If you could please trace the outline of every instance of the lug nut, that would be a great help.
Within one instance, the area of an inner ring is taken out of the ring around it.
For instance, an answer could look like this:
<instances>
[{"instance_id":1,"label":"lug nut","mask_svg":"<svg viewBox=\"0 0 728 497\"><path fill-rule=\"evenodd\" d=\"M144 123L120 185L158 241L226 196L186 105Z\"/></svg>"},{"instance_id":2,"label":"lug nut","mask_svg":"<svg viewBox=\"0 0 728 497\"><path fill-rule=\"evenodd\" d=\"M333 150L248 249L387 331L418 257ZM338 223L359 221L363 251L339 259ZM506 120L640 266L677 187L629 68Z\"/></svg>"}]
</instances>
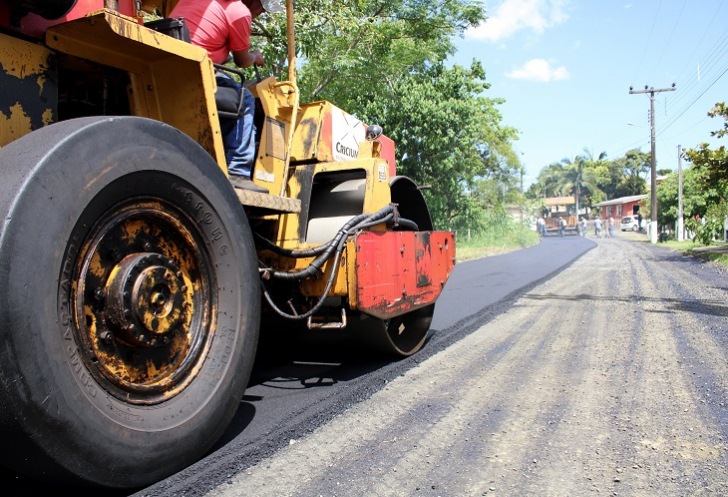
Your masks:
<instances>
[{"instance_id":1,"label":"lug nut","mask_svg":"<svg viewBox=\"0 0 728 497\"><path fill-rule=\"evenodd\" d=\"M110 344L114 341L114 336L112 332L108 331L103 331L99 336L105 343Z\"/></svg>"},{"instance_id":2,"label":"lug nut","mask_svg":"<svg viewBox=\"0 0 728 497\"><path fill-rule=\"evenodd\" d=\"M95 289L94 295L97 300L101 301L105 298L106 294L105 290L101 287L99 287Z\"/></svg>"}]
</instances>

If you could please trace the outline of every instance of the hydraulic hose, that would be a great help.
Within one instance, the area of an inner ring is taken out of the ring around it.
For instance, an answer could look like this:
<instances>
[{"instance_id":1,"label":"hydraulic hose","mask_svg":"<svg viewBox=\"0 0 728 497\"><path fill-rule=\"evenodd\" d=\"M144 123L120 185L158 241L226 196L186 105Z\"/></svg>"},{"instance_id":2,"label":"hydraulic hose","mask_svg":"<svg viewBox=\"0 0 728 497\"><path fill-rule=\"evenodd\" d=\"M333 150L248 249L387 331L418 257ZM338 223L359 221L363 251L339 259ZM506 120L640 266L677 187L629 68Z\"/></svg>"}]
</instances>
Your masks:
<instances>
[{"instance_id":1,"label":"hydraulic hose","mask_svg":"<svg viewBox=\"0 0 728 497\"><path fill-rule=\"evenodd\" d=\"M325 252L335 241L335 238L323 244L313 248L301 250L286 249L279 246L257 233L255 235L261 243L265 249L269 250L280 256L292 258L302 258L315 257ZM374 225L386 222L389 224L395 224L400 227L403 227L410 231L419 231L419 226L414 221L404 218L397 218L395 223L388 223L396 218L389 216L385 219L375 222ZM357 226L357 229L362 229L362 226Z\"/></svg>"},{"instance_id":2,"label":"hydraulic hose","mask_svg":"<svg viewBox=\"0 0 728 497\"><path fill-rule=\"evenodd\" d=\"M356 216L343 225L332 240L321 246L311 249L299 251L284 249L263 238L259 237L269 249L278 254L289 257L310 257L314 255L319 255L308 267L302 270L293 272L284 272L261 266L264 272L274 279L286 281L298 281L323 274L322 268L325 262L334 254L332 269L323 293L314 306L303 314L290 314L282 310L273 300L262 278L260 283L262 292L269 305L279 316L293 320L301 320L309 318L322 307L329 294L335 280L346 240L354 232L394 220L396 225L405 227L415 231L419 229L416 223L410 220L401 218L397 219L397 213L394 205L390 205L373 214L364 214Z\"/></svg>"},{"instance_id":3,"label":"hydraulic hose","mask_svg":"<svg viewBox=\"0 0 728 497\"><path fill-rule=\"evenodd\" d=\"M384 222L389 218L394 217L394 207L390 205L373 214L363 214L356 216L343 225L332 240L323 246L323 250L318 256L307 268L297 271L291 272L277 271L273 270L268 272L271 278L290 281L297 281L317 276L322 273L322 268L326 261L330 258L340 245L342 246L349 234L357 230Z\"/></svg>"}]
</instances>

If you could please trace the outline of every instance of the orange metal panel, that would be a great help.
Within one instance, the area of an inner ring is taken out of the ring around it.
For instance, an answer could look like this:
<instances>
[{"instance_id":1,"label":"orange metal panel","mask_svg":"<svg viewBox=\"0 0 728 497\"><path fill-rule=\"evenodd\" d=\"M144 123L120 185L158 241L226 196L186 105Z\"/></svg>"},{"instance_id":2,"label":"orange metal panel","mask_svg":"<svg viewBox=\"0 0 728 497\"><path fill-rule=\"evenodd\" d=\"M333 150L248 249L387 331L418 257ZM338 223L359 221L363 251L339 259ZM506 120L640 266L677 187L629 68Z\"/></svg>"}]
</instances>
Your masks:
<instances>
[{"instance_id":1,"label":"orange metal panel","mask_svg":"<svg viewBox=\"0 0 728 497\"><path fill-rule=\"evenodd\" d=\"M454 266L455 248L453 234L449 232L367 232L357 235L355 245L356 254L355 261L355 300L360 311L382 319L387 319L433 303L440 294Z\"/></svg>"},{"instance_id":2,"label":"orange metal panel","mask_svg":"<svg viewBox=\"0 0 728 497\"><path fill-rule=\"evenodd\" d=\"M389 173L390 177L396 176L396 165L395 144L393 140L383 135L377 139L381 145L381 158L385 160L389 163Z\"/></svg>"}]
</instances>

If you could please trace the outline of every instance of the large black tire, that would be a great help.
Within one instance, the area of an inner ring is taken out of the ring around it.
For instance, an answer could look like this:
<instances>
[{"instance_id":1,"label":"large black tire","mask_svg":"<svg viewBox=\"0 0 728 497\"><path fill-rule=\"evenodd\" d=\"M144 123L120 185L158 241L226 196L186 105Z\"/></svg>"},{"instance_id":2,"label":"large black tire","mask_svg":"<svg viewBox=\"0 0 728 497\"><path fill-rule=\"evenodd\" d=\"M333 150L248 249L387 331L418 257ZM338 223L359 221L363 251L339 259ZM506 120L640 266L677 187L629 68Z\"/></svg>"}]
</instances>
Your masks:
<instances>
[{"instance_id":1,"label":"large black tire","mask_svg":"<svg viewBox=\"0 0 728 497\"><path fill-rule=\"evenodd\" d=\"M125 488L144 486L173 474L201 457L221 435L237 409L248 380L256 349L260 314L260 299L254 246L245 214L220 168L202 148L181 132L155 121L128 117L78 119L43 128L0 149L0 415L1 463L45 481Z\"/></svg>"}]
</instances>

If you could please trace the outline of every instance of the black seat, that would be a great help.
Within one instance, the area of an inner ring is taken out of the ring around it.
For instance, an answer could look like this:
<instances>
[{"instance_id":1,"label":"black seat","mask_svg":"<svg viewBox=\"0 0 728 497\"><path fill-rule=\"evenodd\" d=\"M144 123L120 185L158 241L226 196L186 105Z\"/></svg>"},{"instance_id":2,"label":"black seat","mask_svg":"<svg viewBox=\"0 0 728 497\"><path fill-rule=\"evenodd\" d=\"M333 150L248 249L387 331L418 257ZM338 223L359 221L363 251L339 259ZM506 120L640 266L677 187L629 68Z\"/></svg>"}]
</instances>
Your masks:
<instances>
[{"instance_id":1,"label":"black seat","mask_svg":"<svg viewBox=\"0 0 728 497\"><path fill-rule=\"evenodd\" d=\"M215 97L219 117L223 119L238 119L242 117L244 110L244 92L238 93L236 89L227 87L218 87ZM182 41L190 43L190 35L189 30L185 24L184 18L163 18L157 20L146 22L144 26ZM241 85L245 81L245 77L243 73L237 69L218 64L214 64L216 70L230 73L238 75L241 79Z\"/></svg>"}]
</instances>

